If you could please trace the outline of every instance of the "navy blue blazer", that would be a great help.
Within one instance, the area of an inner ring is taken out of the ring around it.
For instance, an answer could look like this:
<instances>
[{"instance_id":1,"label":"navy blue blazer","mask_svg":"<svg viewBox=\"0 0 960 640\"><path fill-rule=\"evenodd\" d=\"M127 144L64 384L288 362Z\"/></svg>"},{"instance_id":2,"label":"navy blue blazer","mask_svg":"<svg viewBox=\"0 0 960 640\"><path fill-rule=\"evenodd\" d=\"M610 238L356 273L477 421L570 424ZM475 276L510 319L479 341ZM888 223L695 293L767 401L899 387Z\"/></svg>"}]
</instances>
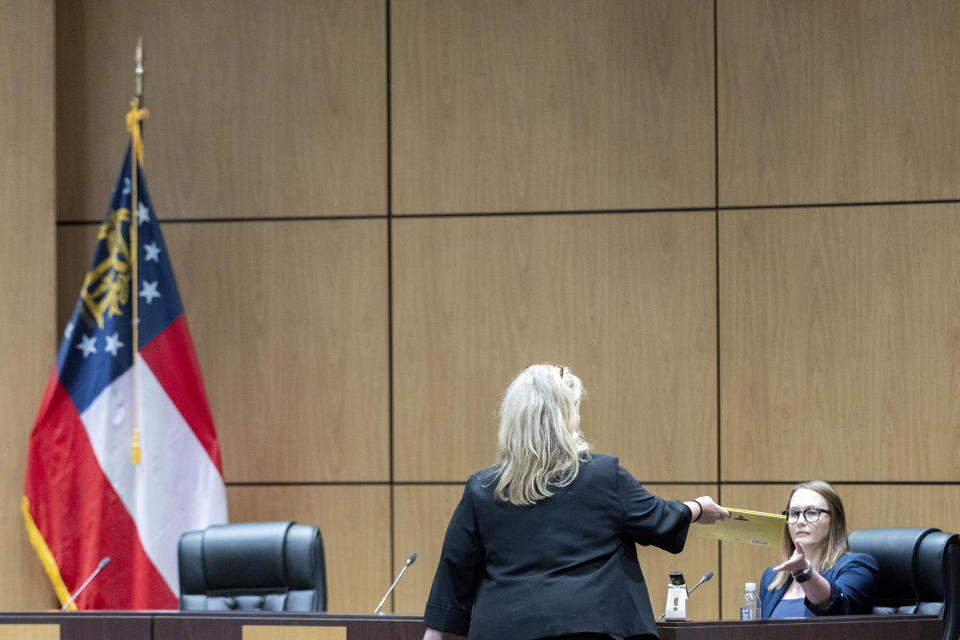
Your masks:
<instances>
[{"instance_id":1,"label":"navy blue blazer","mask_svg":"<svg viewBox=\"0 0 960 640\"><path fill-rule=\"evenodd\" d=\"M581 464L577 478L567 487L557 488L554 495L529 506L519 506L494 499L495 476L490 468L472 475L449 524L423 620L428 627L478 640L525 640L577 633L609 633L631 638L657 638L657 627L641 569L638 563L635 543L656 546L676 554L683 549L692 514L682 502L663 500L647 492L629 473L620 467L616 458L597 454Z\"/></svg>"},{"instance_id":2,"label":"navy blue blazer","mask_svg":"<svg viewBox=\"0 0 960 640\"><path fill-rule=\"evenodd\" d=\"M869 553L844 553L833 568L819 572L831 585L830 601L822 608L814 606L804 598L804 614L806 618L821 615L871 614L879 576L878 566L875 559ZM793 581L792 576L779 588L769 592L768 588L778 574L769 567L764 571L758 592L761 599L761 617L765 619L769 617Z\"/></svg>"}]
</instances>

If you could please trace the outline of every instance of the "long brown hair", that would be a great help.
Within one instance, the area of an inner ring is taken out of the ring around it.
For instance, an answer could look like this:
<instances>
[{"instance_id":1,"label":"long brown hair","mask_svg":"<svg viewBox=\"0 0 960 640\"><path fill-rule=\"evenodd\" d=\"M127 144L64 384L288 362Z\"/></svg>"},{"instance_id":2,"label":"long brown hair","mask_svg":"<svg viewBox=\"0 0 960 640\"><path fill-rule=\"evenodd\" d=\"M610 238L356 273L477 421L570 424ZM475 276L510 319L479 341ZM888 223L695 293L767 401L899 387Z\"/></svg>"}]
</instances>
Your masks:
<instances>
[{"instance_id":1,"label":"long brown hair","mask_svg":"<svg viewBox=\"0 0 960 640\"><path fill-rule=\"evenodd\" d=\"M811 566L818 572L832 568L849 549L845 512L841 499L831 485L824 481L816 480L800 483L792 489L785 508L789 510L792 497L797 490L804 489L813 491L825 498L830 514L830 524L823 551L817 563ZM784 521L784 532L782 536L782 563L790 558L795 549L794 542L790 534L789 526ZM785 584L789 576L789 572L781 571L767 589L774 590Z\"/></svg>"}]
</instances>

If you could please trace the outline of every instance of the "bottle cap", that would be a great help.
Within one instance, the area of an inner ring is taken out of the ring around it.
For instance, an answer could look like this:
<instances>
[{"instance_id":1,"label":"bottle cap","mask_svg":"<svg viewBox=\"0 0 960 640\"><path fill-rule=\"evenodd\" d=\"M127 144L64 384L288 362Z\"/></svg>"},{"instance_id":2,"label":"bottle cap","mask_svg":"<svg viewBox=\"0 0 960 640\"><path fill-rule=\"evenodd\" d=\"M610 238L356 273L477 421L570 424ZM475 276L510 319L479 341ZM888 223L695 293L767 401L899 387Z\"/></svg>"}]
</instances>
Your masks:
<instances>
[{"instance_id":1,"label":"bottle cap","mask_svg":"<svg viewBox=\"0 0 960 640\"><path fill-rule=\"evenodd\" d=\"M756 589L756 583L752 582L747 582L745 586L746 590L749 591L755 591Z\"/></svg>"}]
</instances>

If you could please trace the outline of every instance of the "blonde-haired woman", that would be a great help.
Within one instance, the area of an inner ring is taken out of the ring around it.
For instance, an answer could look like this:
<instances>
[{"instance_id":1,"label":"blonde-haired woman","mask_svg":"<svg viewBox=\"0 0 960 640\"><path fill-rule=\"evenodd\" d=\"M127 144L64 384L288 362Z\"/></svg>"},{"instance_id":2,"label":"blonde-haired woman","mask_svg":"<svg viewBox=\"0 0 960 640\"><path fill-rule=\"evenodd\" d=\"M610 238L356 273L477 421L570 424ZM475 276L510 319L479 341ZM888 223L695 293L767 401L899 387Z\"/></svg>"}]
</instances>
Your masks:
<instances>
[{"instance_id":1,"label":"blonde-haired woman","mask_svg":"<svg viewBox=\"0 0 960 640\"><path fill-rule=\"evenodd\" d=\"M682 551L690 523L711 524L730 515L707 496L686 502L663 500L649 493L620 465L615 457L588 453L590 447L581 434L579 404L584 391L581 381L565 367L541 363L527 368L511 384L502 399L497 459L492 467L471 476L449 524L424 617L427 628L425 640L465 636L477 640L513 640L603 638L657 638L656 625L634 543L656 546L674 553Z\"/></svg>"},{"instance_id":2,"label":"blonde-haired woman","mask_svg":"<svg viewBox=\"0 0 960 640\"><path fill-rule=\"evenodd\" d=\"M870 554L849 552L844 506L838 494L827 482L809 481L795 486L789 496L783 540L783 562L764 571L760 588L762 618L785 618L870 613L878 579L878 565Z\"/></svg>"}]
</instances>

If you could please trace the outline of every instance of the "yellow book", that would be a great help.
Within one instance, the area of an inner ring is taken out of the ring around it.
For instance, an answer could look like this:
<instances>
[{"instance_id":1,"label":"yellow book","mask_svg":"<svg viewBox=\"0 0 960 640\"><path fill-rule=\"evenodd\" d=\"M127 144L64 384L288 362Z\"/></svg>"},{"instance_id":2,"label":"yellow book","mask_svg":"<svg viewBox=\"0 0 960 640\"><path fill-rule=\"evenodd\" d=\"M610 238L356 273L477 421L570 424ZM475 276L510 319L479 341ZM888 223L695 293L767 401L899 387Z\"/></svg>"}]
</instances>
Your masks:
<instances>
[{"instance_id":1,"label":"yellow book","mask_svg":"<svg viewBox=\"0 0 960 640\"><path fill-rule=\"evenodd\" d=\"M781 514L773 514L739 509L725 508L732 516L728 519L711 525L697 526L697 536L732 542L737 542L761 546L771 546L778 547L781 541L785 520L785 516Z\"/></svg>"}]
</instances>

